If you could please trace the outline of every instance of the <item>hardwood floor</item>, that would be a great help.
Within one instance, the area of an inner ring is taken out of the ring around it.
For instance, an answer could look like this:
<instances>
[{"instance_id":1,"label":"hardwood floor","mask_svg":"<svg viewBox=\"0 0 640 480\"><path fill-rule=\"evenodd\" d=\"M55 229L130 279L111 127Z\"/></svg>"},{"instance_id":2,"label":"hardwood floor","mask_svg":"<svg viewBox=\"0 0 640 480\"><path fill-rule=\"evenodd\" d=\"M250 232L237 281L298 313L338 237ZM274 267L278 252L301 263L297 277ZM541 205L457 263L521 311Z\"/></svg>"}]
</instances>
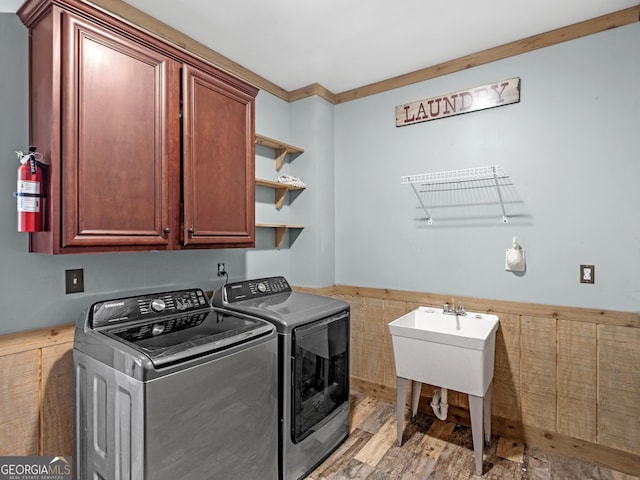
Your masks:
<instances>
[{"instance_id":1,"label":"hardwood floor","mask_svg":"<svg viewBox=\"0 0 640 480\"><path fill-rule=\"evenodd\" d=\"M563 456L544 450L527 446L503 437L492 437L491 447L484 451L484 473L482 477L475 474L471 429L419 413L415 421L405 427L402 448L396 445L395 405L352 391L351 400L351 434L330 457L308 476L306 480L357 480L361 479L382 480L453 480L472 479L525 480L640 480L639 476L633 476Z\"/></svg>"}]
</instances>

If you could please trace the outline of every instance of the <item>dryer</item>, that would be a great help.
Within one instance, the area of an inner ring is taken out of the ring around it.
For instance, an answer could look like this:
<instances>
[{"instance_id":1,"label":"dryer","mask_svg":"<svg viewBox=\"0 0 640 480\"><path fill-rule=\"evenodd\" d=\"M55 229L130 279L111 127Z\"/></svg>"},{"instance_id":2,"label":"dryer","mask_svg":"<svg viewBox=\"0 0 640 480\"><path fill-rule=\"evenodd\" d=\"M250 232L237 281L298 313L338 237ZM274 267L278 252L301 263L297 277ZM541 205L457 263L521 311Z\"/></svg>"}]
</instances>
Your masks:
<instances>
[{"instance_id":1,"label":"dryer","mask_svg":"<svg viewBox=\"0 0 640 480\"><path fill-rule=\"evenodd\" d=\"M297 480L307 475L336 449L349 435L349 357L350 307L348 303L334 298L297 292L293 292L287 280L281 276L236 282L227 284L215 291L212 300L213 305L266 320L275 326L278 335L279 459L279 479L284 480Z\"/></svg>"}]
</instances>

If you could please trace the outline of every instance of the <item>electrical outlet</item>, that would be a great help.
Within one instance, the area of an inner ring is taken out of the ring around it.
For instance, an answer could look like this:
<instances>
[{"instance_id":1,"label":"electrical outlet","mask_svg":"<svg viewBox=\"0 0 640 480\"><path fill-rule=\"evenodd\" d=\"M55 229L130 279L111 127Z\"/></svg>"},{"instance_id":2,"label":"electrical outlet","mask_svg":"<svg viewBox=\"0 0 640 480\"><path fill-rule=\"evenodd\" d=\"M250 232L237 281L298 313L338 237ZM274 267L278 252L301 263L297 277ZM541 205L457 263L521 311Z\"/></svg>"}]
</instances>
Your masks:
<instances>
[{"instance_id":1,"label":"electrical outlet","mask_svg":"<svg viewBox=\"0 0 640 480\"><path fill-rule=\"evenodd\" d=\"M75 269L73 270L65 270L65 294L84 292L84 288L83 269Z\"/></svg>"},{"instance_id":2,"label":"electrical outlet","mask_svg":"<svg viewBox=\"0 0 640 480\"><path fill-rule=\"evenodd\" d=\"M588 283L592 284L595 283L595 265L580 265L580 283Z\"/></svg>"},{"instance_id":3,"label":"electrical outlet","mask_svg":"<svg viewBox=\"0 0 640 480\"><path fill-rule=\"evenodd\" d=\"M217 273L219 277L222 276L226 275L225 263L218 263L218 271Z\"/></svg>"}]
</instances>

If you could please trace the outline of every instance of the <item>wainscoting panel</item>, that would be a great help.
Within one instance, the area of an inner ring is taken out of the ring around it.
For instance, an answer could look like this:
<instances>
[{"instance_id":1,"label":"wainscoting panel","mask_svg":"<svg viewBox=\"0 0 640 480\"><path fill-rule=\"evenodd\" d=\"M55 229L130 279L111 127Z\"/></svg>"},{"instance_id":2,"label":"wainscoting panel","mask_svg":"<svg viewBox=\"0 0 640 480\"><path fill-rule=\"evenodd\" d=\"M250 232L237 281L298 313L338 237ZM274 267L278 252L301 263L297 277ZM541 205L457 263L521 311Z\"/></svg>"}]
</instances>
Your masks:
<instances>
[{"instance_id":1,"label":"wainscoting panel","mask_svg":"<svg viewBox=\"0 0 640 480\"><path fill-rule=\"evenodd\" d=\"M36 349L0 357L0 393L2 401L0 403L0 456L7 456L38 455L39 429L39 353Z\"/></svg>"},{"instance_id":2,"label":"wainscoting panel","mask_svg":"<svg viewBox=\"0 0 640 480\"><path fill-rule=\"evenodd\" d=\"M640 455L640 329L615 326L598 325L598 356L599 360L598 377L598 443L607 445L614 448Z\"/></svg>"},{"instance_id":3,"label":"wainscoting panel","mask_svg":"<svg viewBox=\"0 0 640 480\"><path fill-rule=\"evenodd\" d=\"M595 324L560 319L557 323L557 403L557 426L558 432L573 437L591 442L597 442L597 391L592 388L585 389L584 385L597 385L597 373L598 357L593 353L597 351L597 328Z\"/></svg>"},{"instance_id":4,"label":"wainscoting panel","mask_svg":"<svg viewBox=\"0 0 640 480\"><path fill-rule=\"evenodd\" d=\"M73 325L58 327L0 336L0 389L2 401L0 405L0 456L48 455L71 456L73 452L73 371L72 365Z\"/></svg>"}]
</instances>

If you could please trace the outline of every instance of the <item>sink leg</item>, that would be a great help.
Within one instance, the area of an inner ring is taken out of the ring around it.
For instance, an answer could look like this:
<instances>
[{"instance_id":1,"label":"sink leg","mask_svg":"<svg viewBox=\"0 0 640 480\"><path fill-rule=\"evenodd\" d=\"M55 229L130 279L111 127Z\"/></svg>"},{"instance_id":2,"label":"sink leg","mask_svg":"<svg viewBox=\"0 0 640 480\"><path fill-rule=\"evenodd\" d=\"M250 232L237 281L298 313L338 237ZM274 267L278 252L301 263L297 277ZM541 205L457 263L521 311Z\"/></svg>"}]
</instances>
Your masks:
<instances>
[{"instance_id":1,"label":"sink leg","mask_svg":"<svg viewBox=\"0 0 640 480\"><path fill-rule=\"evenodd\" d=\"M404 419L406 400L406 396L408 381L408 379L400 377L397 377L397 406L396 410L397 430L397 445L402 447L402 442L404 423Z\"/></svg>"},{"instance_id":2,"label":"sink leg","mask_svg":"<svg viewBox=\"0 0 640 480\"><path fill-rule=\"evenodd\" d=\"M412 387L411 410L412 415L410 419L414 420L416 416L421 392L422 383L414 380L412 380Z\"/></svg>"},{"instance_id":3,"label":"sink leg","mask_svg":"<svg viewBox=\"0 0 640 480\"><path fill-rule=\"evenodd\" d=\"M485 446L490 448L491 444L491 412L492 390L492 385L490 384L484 398L483 414L484 416L484 432Z\"/></svg>"},{"instance_id":4,"label":"sink leg","mask_svg":"<svg viewBox=\"0 0 640 480\"><path fill-rule=\"evenodd\" d=\"M483 408L484 398L469 394L468 396L470 408L472 432L474 452L476 474L482 477L483 465Z\"/></svg>"}]
</instances>

